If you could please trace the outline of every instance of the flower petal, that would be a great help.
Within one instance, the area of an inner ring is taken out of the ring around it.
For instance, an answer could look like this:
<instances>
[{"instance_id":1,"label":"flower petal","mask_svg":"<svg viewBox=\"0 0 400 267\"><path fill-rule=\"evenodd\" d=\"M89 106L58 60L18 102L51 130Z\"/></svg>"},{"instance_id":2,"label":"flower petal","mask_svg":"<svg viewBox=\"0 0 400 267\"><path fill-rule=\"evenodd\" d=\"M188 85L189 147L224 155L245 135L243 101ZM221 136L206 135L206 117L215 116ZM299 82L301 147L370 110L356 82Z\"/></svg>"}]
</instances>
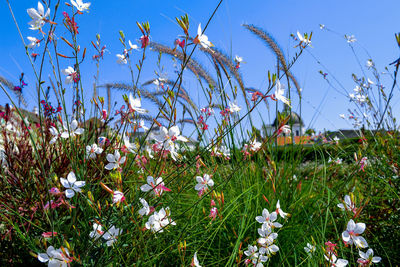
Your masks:
<instances>
[{"instance_id":1,"label":"flower petal","mask_svg":"<svg viewBox=\"0 0 400 267\"><path fill-rule=\"evenodd\" d=\"M150 185L146 184L145 184L140 187L141 191L146 192L151 191L149 190L153 190L153 189Z\"/></svg>"},{"instance_id":2,"label":"flower petal","mask_svg":"<svg viewBox=\"0 0 400 267\"><path fill-rule=\"evenodd\" d=\"M155 185L155 182L153 177L152 176L148 176L147 178L147 182L149 185L153 184L151 185Z\"/></svg>"},{"instance_id":3,"label":"flower petal","mask_svg":"<svg viewBox=\"0 0 400 267\"><path fill-rule=\"evenodd\" d=\"M65 194L67 198L71 198L75 195L75 191L71 189L67 189L65 192Z\"/></svg>"},{"instance_id":4,"label":"flower petal","mask_svg":"<svg viewBox=\"0 0 400 267\"><path fill-rule=\"evenodd\" d=\"M71 186L67 180L67 179L64 178L60 178L60 181L62 185L66 188L70 188Z\"/></svg>"},{"instance_id":5,"label":"flower petal","mask_svg":"<svg viewBox=\"0 0 400 267\"><path fill-rule=\"evenodd\" d=\"M347 225L347 229L348 231L352 231L356 228L356 224L355 223L351 218Z\"/></svg>"},{"instance_id":6,"label":"flower petal","mask_svg":"<svg viewBox=\"0 0 400 267\"><path fill-rule=\"evenodd\" d=\"M71 132L76 130L78 126L78 124L77 120L73 119L75 120L72 120L70 124Z\"/></svg>"},{"instance_id":7,"label":"flower petal","mask_svg":"<svg viewBox=\"0 0 400 267\"><path fill-rule=\"evenodd\" d=\"M117 164L113 163L108 163L105 167L105 169L110 170L111 170L117 167Z\"/></svg>"},{"instance_id":8,"label":"flower petal","mask_svg":"<svg viewBox=\"0 0 400 267\"><path fill-rule=\"evenodd\" d=\"M350 238L350 235L348 231L344 231L342 234L342 238L344 242L349 242Z\"/></svg>"},{"instance_id":9,"label":"flower petal","mask_svg":"<svg viewBox=\"0 0 400 267\"><path fill-rule=\"evenodd\" d=\"M74 133L78 135L81 135L84 131L84 129L83 128L79 128L75 130Z\"/></svg>"},{"instance_id":10,"label":"flower petal","mask_svg":"<svg viewBox=\"0 0 400 267\"><path fill-rule=\"evenodd\" d=\"M366 227L365 223L357 223L355 227L354 232L357 234L362 234L364 231Z\"/></svg>"},{"instance_id":11,"label":"flower petal","mask_svg":"<svg viewBox=\"0 0 400 267\"><path fill-rule=\"evenodd\" d=\"M61 135L62 138L66 139L70 137L69 133L67 132L63 132Z\"/></svg>"},{"instance_id":12,"label":"flower petal","mask_svg":"<svg viewBox=\"0 0 400 267\"><path fill-rule=\"evenodd\" d=\"M41 253L37 255L39 256L37 257L39 261L44 263L48 261L49 261L49 256L45 253Z\"/></svg>"},{"instance_id":13,"label":"flower petal","mask_svg":"<svg viewBox=\"0 0 400 267\"><path fill-rule=\"evenodd\" d=\"M366 239L360 236L356 236L355 238L354 236L354 243L355 243L357 247L362 248L367 248L368 246L368 244L366 240L364 240Z\"/></svg>"},{"instance_id":14,"label":"flower petal","mask_svg":"<svg viewBox=\"0 0 400 267\"><path fill-rule=\"evenodd\" d=\"M79 188L85 186L85 181L78 181L74 183L74 187L78 187Z\"/></svg>"},{"instance_id":15,"label":"flower petal","mask_svg":"<svg viewBox=\"0 0 400 267\"><path fill-rule=\"evenodd\" d=\"M67 177L67 179L70 184L74 184L76 181L76 177L74 172L70 172Z\"/></svg>"},{"instance_id":16,"label":"flower petal","mask_svg":"<svg viewBox=\"0 0 400 267\"><path fill-rule=\"evenodd\" d=\"M115 158L113 154L107 154L106 158L109 162L114 163L115 163Z\"/></svg>"}]
</instances>

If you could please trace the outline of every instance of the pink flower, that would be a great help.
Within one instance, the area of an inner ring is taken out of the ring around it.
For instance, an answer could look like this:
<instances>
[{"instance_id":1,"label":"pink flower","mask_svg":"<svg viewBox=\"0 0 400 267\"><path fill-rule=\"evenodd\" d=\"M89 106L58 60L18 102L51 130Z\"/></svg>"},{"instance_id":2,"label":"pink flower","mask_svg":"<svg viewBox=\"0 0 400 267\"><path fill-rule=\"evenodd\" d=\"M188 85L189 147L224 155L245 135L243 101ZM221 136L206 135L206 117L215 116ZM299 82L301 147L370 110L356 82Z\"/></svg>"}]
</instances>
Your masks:
<instances>
[{"instance_id":1,"label":"pink flower","mask_svg":"<svg viewBox=\"0 0 400 267\"><path fill-rule=\"evenodd\" d=\"M364 169L367 164L367 157L363 157L360 161L360 170L365 171Z\"/></svg>"},{"instance_id":2,"label":"pink flower","mask_svg":"<svg viewBox=\"0 0 400 267\"><path fill-rule=\"evenodd\" d=\"M325 242L327 253L330 254L332 253L337 255L336 252L336 248L337 244L335 244L329 241L328 241L326 242Z\"/></svg>"},{"instance_id":3,"label":"pink flower","mask_svg":"<svg viewBox=\"0 0 400 267\"><path fill-rule=\"evenodd\" d=\"M123 193L119 191L114 191L113 194L113 202L114 204L119 203L125 201L125 197Z\"/></svg>"},{"instance_id":4,"label":"pink flower","mask_svg":"<svg viewBox=\"0 0 400 267\"><path fill-rule=\"evenodd\" d=\"M162 177L158 177L156 180L156 182L152 176L148 176L147 179L147 184L142 185L140 188L143 192L153 191L154 195L159 197L160 196L161 196L164 191L171 191L171 189L167 188L164 183L162 179Z\"/></svg>"},{"instance_id":5,"label":"pink flower","mask_svg":"<svg viewBox=\"0 0 400 267\"><path fill-rule=\"evenodd\" d=\"M176 48L178 45L183 49L184 49L185 44L185 40L182 40L182 42L179 38L175 40L175 42L174 43Z\"/></svg>"},{"instance_id":6,"label":"pink flower","mask_svg":"<svg viewBox=\"0 0 400 267\"><path fill-rule=\"evenodd\" d=\"M145 35L141 36L140 40L142 45L141 48L144 48L148 46L149 44L149 36Z\"/></svg>"},{"instance_id":7,"label":"pink flower","mask_svg":"<svg viewBox=\"0 0 400 267\"><path fill-rule=\"evenodd\" d=\"M251 101L257 101L259 96L261 96L263 99L264 95L260 92L258 91L256 91L250 94L252 95Z\"/></svg>"},{"instance_id":8,"label":"pink flower","mask_svg":"<svg viewBox=\"0 0 400 267\"><path fill-rule=\"evenodd\" d=\"M214 208L211 208L209 216L210 219L211 217L212 221L215 219L218 213L218 211L216 207L212 207Z\"/></svg>"},{"instance_id":9,"label":"pink flower","mask_svg":"<svg viewBox=\"0 0 400 267\"><path fill-rule=\"evenodd\" d=\"M108 116L107 114L107 110L103 109L102 112L102 122L105 122Z\"/></svg>"},{"instance_id":10,"label":"pink flower","mask_svg":"<svg viewBox=\"0 0 400 267\"><path fill-rule=\"evenodd\" d=\"M55 201L51 200L51 201L46 203L46 205L42 208L45 210L50 209L48 208L54 209L61 206L63 203L61 199L61 202L59 198L57 201Z\"/></svg>"},{"instance_id":11,"label":"pink flower","mask_svg":"<svg viewBox=\"0 0 400 267\"><path fill-rule=\"evenodd\" d=\"M61 191L56 187L52 187L49 191L50 194L56 196L61 194Z\"/></svg>"},{"instance_id":12,"label":"pink flower","mask_svg":"<svg viewBox=\"0 0 400 267\"><path fill-rule=\"evenodd\" d=\"M56 232L43 232L42 235L44 238L51 238L57 236L58 233Z\"/></svg>"}]
</instances>

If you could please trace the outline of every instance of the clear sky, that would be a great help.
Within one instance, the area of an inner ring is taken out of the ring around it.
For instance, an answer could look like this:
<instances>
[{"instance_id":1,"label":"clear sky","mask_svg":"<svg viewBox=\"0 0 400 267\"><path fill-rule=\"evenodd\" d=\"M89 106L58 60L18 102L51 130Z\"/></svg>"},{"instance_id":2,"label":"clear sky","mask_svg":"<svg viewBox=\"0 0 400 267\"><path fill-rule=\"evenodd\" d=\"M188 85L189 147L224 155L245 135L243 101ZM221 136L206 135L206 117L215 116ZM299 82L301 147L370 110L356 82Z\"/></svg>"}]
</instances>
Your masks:
<instances>
[{"instance_id":1,"label":"clear sky","mask_svg":"<svg viewBox=\"0 0 400 267\"><path fill-rule=\"evenodd\" d=\"M347 113L347 109L352 106L346 98L330 87L318 72L324 68L316 62L316 58L332 73L328 77L339 91L352 92L355 85L351 77L351 73L362 74L359 64L343 35L354 35L357 41L352 45L368 78L373 78L372 74L366 70L365 64L369 57L365 50L369 53L380 71L399 56L400 52L395 43L394 34L400 31L398 15L400 8L400 1L394 0L378 1L374 0L334 1L310 0L302 1L294 0L280 1L255 0L251 1L235 0L224 0L207 30L206 34L216 47L225 51L229 55L240 55L246 63L242 65L241 70L247 87L255 87L265 91L267 84L266 74L268 70L274 71L276 62L274 55L263 43L240 25L244 23L255 24L271 33L286 53L288 59L298 50L292 47L296 44L289 35L298 31L303 32L313 32L312 44L314 48L307 48L294 67L293 72L303 88L302 114L306 127L310 125L318 130L351 128L349 124L338 116L342 113ZM137 40L141 35L136 25L136 21L150 21L152 40L172 46L174 40L181 32L175 22L175 17L188 13L190 18L192 36L195 36L198 23L205 24L219 1L212 0L198 1L179 0L149 1L117 0L112 1L92 0L90 13L79 16L78 20L80 45L88 48L88 58L82 66L82 80L90 98L92 91L93 77L96 71L95 64L90 58L94 51L90 44L97 32L101 34L102 42L107 45L108 52L100 66L100 83L118 81L130 82L130 74L128 68L117 64L115 54L122 52L118 31L123 30L128 40ZM35 79L17 31L5 1L0 1L0 27L1 41L0 74L16 83L21 72L25 72L28 85L23 94L29 102L29 109L36 105L35 88ZM37 0L12 0L12 7L24 37L31 36L38 36L38 33L30 30L27 24L30 20L25 9L37 6ZM145 64L141 82L155 78L156 62L155 52ZM202 99L197 97L198 88L193 80L188 79L185 84L193 99L201 105ZM395 116L399 114L398 102L400 98L399 89L396 89L393 100ZM209 67L209 59L197 51L194 57ZM164 56L162 62L168 71L173 64L169 57ZM4 93L0 91L0 105L4 105L8 101ZM340 34L319 30L320 23ZM268 114L260 108L261 116L269 123ZM61 66L74 65L66 59L61 59ZM67 34L66 30L59 25L58 36ZM343 89L333 82L332 74L343 85ZM390 79L386 79L383 83L388 91L391 85ZM119 99L120 92L113 92L114 99ZM62 0L61 10L69 10ZM294 110L298 109L297 102L294 98ZM100 95L105 95L105 91L100 91ZM168 73L170 78L174 78L173 74ZM140 52L133 59L138 59ZM388 69L393 71L393 65ZM52 0L52 7L56 1Z\"/></svg>"}]
</instances>

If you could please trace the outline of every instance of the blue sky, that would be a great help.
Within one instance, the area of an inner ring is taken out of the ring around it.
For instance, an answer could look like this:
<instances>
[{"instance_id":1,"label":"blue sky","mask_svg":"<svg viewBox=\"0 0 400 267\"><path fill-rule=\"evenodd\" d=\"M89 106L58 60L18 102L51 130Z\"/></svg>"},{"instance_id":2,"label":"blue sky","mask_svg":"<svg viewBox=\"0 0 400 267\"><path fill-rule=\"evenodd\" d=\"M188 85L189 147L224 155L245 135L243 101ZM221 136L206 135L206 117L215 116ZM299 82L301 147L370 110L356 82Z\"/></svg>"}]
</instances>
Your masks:
<instances>
[{"instance_id":1,"label":"blue sky","mask_svg":"<svg viewBox=\"0 0 400 267\"><path fill-rule=\"evenodd\" d=\"M361 69L351 49L342 34L355 35L354 49L367 76L373 78L364 66L369 57L365 50L369 53L380 71L399 56L399 50L395 44L394 33L399 32L398 15L400 8L400 1L395 0L379 1L372 0L342 1L319 1L315 0L299 1L294 0L280 1L255 0L251 1L225 0L211 22L206 34L216 47L225 51L230 55L241 55L246 63L241 68L246 86L259 88L262 92L266 89L267 83L266 75L268 70L275 71L275 57L264 44L240 25L244 23L254 24L263 28L273 35L286 54L290 59L297 50L289 34L299 32L313 32L313 48L307 48L310 53L305 52L293 68L293 72L303 88L302 116L307 127L310 125L318 130L351 128L349 124L338 116L346 112L351 105L347 99L328 86L318 71L322 69L314 57L329 69L330 73L344 85L346 92L351 92L355 86L350 74L362 75ZM176 17L188 12L191 24L191 34L195 36L198 23L205 24L219 1L212 0L200 1L174 0L162 1L92 0L91 12L78 17L79 41L82 47L87 47L89 57L94 53L89 41L94 40L96 33L101 33L102 43L107 45L108 52L100 66L100 83L116 81L129 82L130 76L128 68L117 64L115 54L122 52L118 31L123 30L128 40L137 40L141 35L136 25L136 21L149 21L151 26L151 39L171 46L180 31L174 21ZM29 102L29 109L36 105L34 76L5 1L1 1L0 6L1 41L0 74L16 83L21 72L25 72L28 85L24 93ZM37 6L37 1L25 0L11 1L14 12L24 37L31 36L39 36L37 32L29 30L27 24L30 20L25 9ZM93 76L96 70L95 63L88 57L81 69L83 74L82 80L89 99L92 92ZM145 64L141 82L155 78L156 63L156 53L153 53ZM198 86L193 79L188 78L185 82L185 87L189 90L192 97L201 107L202 97L197 97ZM198 51L194 57L205 65L210 66L207 58ZM260 116L267 121L275 115L259 108ZM164 56L162 62L167 70L171 70L172 62L169 57ZM319 23L341 34L319 30ZM0 91L0 105L4 105L8 101L4 93ZM392 104L398 103L400 93L396 88ZM60 25L57 36L66 35L66 30ZM67 60L61 59L61 66L66 67L73 64ZM391 86L390 79L384 79L383 83L387 89ZM113 98L120 100L120 92L113 92ZM400 109L394 105L394 115L399 115ZM70 10L67 6L61 4L61 10ZM298 109L297 101L293 99L294 109ZM100 95L105 95L105 91L100 91ZM169 78L175 78L170 72ZM139 52L134 59L138 60ZM49 72L45 72L45 79ZM389 69L393 71L393 65Z\"/></svg>"}]
</instances>

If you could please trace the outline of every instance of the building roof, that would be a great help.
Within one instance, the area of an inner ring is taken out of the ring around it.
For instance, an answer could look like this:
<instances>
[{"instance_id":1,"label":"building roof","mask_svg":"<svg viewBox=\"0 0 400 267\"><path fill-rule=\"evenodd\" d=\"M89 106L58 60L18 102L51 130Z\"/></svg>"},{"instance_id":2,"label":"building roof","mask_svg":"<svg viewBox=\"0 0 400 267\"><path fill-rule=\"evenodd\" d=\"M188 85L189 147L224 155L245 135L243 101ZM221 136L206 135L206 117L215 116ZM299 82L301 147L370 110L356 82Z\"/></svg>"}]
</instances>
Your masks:
<instances>
[{"instance_id":1,"label":"building roof","mask_svg":"<svg viewBox=\"0 0 400 267\"><path fill-rule=\"evenodd\" d=\"M300 124L300 126L304 126L304 123L300 116L295 112L291 112L291 116L288 122L287 123L288 125L293 124L293 125L298 124ZM276 117L272 124L272 126L273 126L277 127L279 124L279 122L277 118Z\"/></svg>"}]
</instances>

